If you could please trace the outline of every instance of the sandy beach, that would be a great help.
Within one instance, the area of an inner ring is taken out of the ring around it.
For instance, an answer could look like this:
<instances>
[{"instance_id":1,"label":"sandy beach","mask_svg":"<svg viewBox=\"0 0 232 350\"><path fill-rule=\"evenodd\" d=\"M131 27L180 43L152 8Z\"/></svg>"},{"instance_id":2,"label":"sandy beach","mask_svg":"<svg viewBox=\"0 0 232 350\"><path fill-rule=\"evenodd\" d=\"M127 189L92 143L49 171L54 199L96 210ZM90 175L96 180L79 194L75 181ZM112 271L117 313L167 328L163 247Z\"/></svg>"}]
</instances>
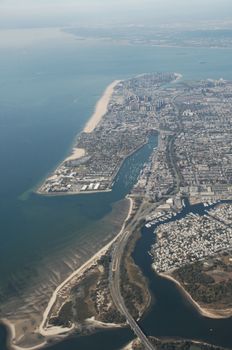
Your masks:
<instances>
[{"instance_id":1,"label":"sandy beach","mask_svg":"<svg viewBox=\"0 0 232 350\"><path fill-rule=\"evenodd\" d=\"M122 328L123 325L118 324L114 323L107 323L96 320L95 319L93 316L92 318L86 319L86 322L99 328L103 329L107 329L111 328L109 329L118 328Z\"/></svg>"},{"instance_id":2,"label":"sandy beach","mask_svg":"<svg viewBox=\"0 0 232 350\"><path fill-rule=\"evenodd\" d=\"M75 148L75 146L72 150L72 154L65 159L65 161L69 161L74 160L81 158L85 156L85 150L81 148Z\"/></svg>"},{"instance_id":3,"label":"sandy beach","mask_svg":"<svg viewBox=\"0 0 232 350\"><path fill-rule=\"evenodd\" d=\"M2 319L1 321L3 325L7 328L9 335L8 337L9 341L7 342L9 347L9 349L20 350L35 350L44 346L47 345L47 342L45 341L41 343L38 345L30 347L24 348L23 346L23 348L14 344L14 342L16 338L16 334L15 327L11 322L6 319Z\"/></svg>"},{"instance_id":4,"label":"sandy beach","mask_svg":"<svg viewBox=\"0 0 232 350\"><path fill-rule=\"evenodd\" d=\"M89 133L93 132L93 131L98 124L101 120L103 116L107 113L109 103L113 94L115 87L122 81L120 80L115 80L108 86L101 97L96 104L94 112L90 118L87 122L82 132ZM87 155L85 149L76 147L74 146L72 150L71 154L66 157L57 168L57 169L65 163L65 162L79 159ZM57 175L53 173L49 176L46 179L53 180L57 179ZM35 191L39 194L45 194L41 189L44 183Z\"/></svg>"},{"instance_id":5,"label":"sandy beach","mask_svg":"<svg viewBox=\"0 0 232 350\"><path fill-rule=\"evenodd\" d=\"M91 133L95 128L101 120L102 118L106 113L108 109L108 105L110 101L115 88L120 81L121 80L115 80L108 86L99 100L96 105L95 108L94 112L90 118L87 122L82 132ZM80 148L74 147L71 154L61 163L63 163L67 161L76 160L85 156L86 155L86 151L84 149ZM52 178L53 176L49 177Z\"/></svg>"},{"instance_id":6,"label":"sandy beach","mask_svg":"<svg viewBox=\"0 0 232 350\"><path fill-rule=\"evenodd\" d=\"M230 309L220 310L208 309L204 308L192 298L192 297L185 289L181 284L181 283L171 276L167 274L163 273L159 273L159 275L165 278L170 280L176 284L180 289L183 294L194 306L202 316L214 319L218 319L231 317L232 313L232 310Z\"/></svg>"},{"instance_id":7,"label":"sandy beach","mask_svg":"<svg viewBox=\"0 0 232 350\"><path fill-rule=\"evenodd\" d=\"M134 340L133 341L126 345L122 350L133 350L133 346Z\"/></svg>"},{"instance_id":8,"label":"sandy beach","mask_svg":"<svg viewBox=\"0 0 232 350\"><path fill-rule=\"evenodd\" d=\"M33 346L21 346L16 343L21 339L21 335L19 333L16 337L16 324L7 319L1 319L2 323L7 327L9 335L8 334L8 339L9 348L15 350L34 350L42 348L46 345L49 339L50 338L57 337L55 338L67 336L76 329L73 323L70 328L66 328L54 326L46 326L51 311L57 299L58 294L64 286L71 282L73 278L77 278L83 274L88 269L92 266L108 251L111 246L119 237L123 232L125 228L127 222L131 215L133 207L133 201L131 197L127 197L130 202L130 204L127 217L126 217L120 230L114 238L87 261L80 267L76 270L57 287L53 293L42 316L42 321L38 326L34 334L41 334L43 338L42 342ZM120 326L113 324L106 324L93 320L89 320L92 324L101 328L120 328Z\"/></svg>"},{"instance_id":9,"label":"sandy beach","mask_svg":"<svg viewBox=\"0 0 232 350\"><path fill-rule=\"evenodd\" d=\"M182 79L183 77L183 75L179 73L174 73L176 77L176 79L172 82L175 83Z\"/></svg>"},{"instance_id":10,"label":"sandy beach","mask_svg":"<svg viewBox=\"0 0 232 350\"><path fill-rule=\"evenodd\" d=\"M39 333L43 335L44 336L51 336L63 334L72 330L73 328L52 327L46 328L46 323L51 310L55 302L56 302L57 296L60 290L75 277L79 276L77 275L82 275L85 271L85 270L89 268L94 264L108 251L111 246L118 238L123 232L127 221L130 217L132 212L133 204L133 200L129 197L130 202L130 206L128 214L119 233L105 246L99 251L91 258L79 268L75 271L65 280L57 287L52 296L44 312L42 321L39 327Z\"/></svg>"},{"instance_id":11,"label":"sandy beach","mask_svg":"<svg viewBox=\"0 0 232 350\"><path fill-rule=\"evenodd\" d=\"M108 105L113 93L116 86L116 85L120 83L120 80L115 80L107 87L99 101L98 101L93 114L89 120L86 124L83 131L87 133L91 133L101 120L104 115L106 114L108 107Z\"/></svg>"}]
</instances>

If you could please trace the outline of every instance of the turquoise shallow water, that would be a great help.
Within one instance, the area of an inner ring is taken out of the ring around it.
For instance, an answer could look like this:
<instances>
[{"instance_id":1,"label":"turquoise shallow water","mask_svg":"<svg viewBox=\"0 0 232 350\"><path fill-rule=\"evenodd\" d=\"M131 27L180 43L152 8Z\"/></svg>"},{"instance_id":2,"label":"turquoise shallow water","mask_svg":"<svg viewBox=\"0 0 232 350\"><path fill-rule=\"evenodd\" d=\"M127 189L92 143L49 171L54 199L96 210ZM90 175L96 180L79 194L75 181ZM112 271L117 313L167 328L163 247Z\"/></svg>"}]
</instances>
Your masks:
<instances>
[{"instance_id":1,"label":"turquoise shallow water","mask_svg":"<svg viewBox=\"0 0 232 350\"><path fill-rule=\"evenodd\" d=\"M232 50L141 47L78 43L74 40L68 43L61 41L54 46L40 44L26 49L0 50L0 166L0 285L2 292L2 303L5 298L5 291L14 292L14 284L23 287L37 276L37 267L44 261L48 261L55 254L59 255L74 242L87 243L93 237L103 239L104 235L94 228L96 223L111 211L112 204L126 194L128 187L119 188L111 195L100 195L82 198L70 197L43 198L29 193L67 154L76 135L82 128L94 109L94 105L107 85L114 79L122 79L145 72L166 71L173 71L182 73L186 79L221 78L232 79L232 72L231 68Z\"/></svg>"}]
</instances>

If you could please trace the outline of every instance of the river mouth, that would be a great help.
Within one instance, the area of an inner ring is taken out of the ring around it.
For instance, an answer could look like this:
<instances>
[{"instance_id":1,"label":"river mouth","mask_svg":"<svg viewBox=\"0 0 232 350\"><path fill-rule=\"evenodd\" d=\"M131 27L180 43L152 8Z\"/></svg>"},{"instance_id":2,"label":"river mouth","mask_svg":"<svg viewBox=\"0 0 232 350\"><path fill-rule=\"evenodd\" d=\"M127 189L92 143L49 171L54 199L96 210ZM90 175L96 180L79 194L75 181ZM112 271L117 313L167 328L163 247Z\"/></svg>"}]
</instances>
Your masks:
<instances>
[{"instance_id":1,"label":"river mouth","mask_svg":"<svg viewBox=\"0 0 232 350\"><path fill-rule=\"evenodd\" d=\"M231 333L232 323L232 317L225 319L214 319L202 316L196 309L190 301L186 299L179 287L173 282L165 278L158 275L152 268L152 257L148 254L155 239L155 235L153 232L158 224L148 229L145 227L141 229L142 236L137 242L133 254L134 261L138 265L149 282L149 286L155 300L149 311L139 324L146 334L160 338L185 339L198 341L228 348L232 348L232 337ZM187 203L186 207L174 218L168 219L173 221L181 218L192 212L204 216L205 210L203 205L194 205L192 206Z\"/></svg>"}]
</instances>

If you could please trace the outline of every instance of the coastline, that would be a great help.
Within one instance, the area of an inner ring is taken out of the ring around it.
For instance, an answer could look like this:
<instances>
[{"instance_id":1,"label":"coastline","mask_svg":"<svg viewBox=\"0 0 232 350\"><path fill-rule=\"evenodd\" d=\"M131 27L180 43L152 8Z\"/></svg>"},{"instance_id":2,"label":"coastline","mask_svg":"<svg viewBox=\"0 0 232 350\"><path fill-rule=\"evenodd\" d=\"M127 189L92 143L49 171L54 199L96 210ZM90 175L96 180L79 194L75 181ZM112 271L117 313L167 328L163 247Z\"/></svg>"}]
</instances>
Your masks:
<instances>
[{"instance_id":1,"label":"coastline","mask_svg":"<svg viewBox=\"0 0 232 350\"><path fill-rule=\"evenodd\" d=\"M61 327L49 327L49 331L46 327L46 323L49 316L49 314L56 300L59 291L68 283L75 277L79 275L84 273L86 269L90 268L91 266L95 264L97 260L98 260L108 251L111 246L119 237L123 232L125 228L126 224L126 223L129 219L131 215L133 207L133 200L132 198L128 196L128 200L130 201L130 205L127 217L125 219L121 229L117 235L106 245L79 268L73 272L70 276L59 285L53 293L53 294L44 312L42 321L39 327L39 333L45 336L50 335L58 335L62 333L71 331L74 328L67 328L65 329Z\"/></svg>"},{"instance_id":2,"label":"coastline","mask_svg":"<svg viewBox=\"0 0 232 350\"><path fill-rule=\"evenodd\" d=\"M209 346L216 350L218 349L222 349L221 347L219 348L215 345L208 343L204 341L200 341L189 338L184 338L182 339L173 337L160 337L150 336L149 338L161 344L170 343L172 346L176 344L183 344L187 342L197 346L204 346L208 347ZM138 338L136 338L133 340L125 346L122 350L132 350L136 349L133 347L136 346L136 342L138 342Z\"/></svg>"},{"instance_id":3,"label":"coastline","mask_svg":"<svg viewBox=\"0 0 232 350\"><path fill-rule=\"evenodd\" d=\"M44 346L48 344L47 343L45 340L42 344L36 345L32 347L21 347L14 344L13 344L16 334L15 330L15 326L6 319L5 318L0 320L0 326L1 324L5 326L7 330L7 348L8 346L10 350L12 349L15 350L35 350Z\"/></svg>"},{"instance_id":4,"label":"coastline","mask_svg":"<svg viewBox=\"0 0 232 350\"><path fill-rule=\"evenodd\" d=\"M115 80L109 85L108 86L101 97L96 104L94 112L90 118L87 122L82 132L89 133L91 133L95 128L101 120L103 116L107 113L109 103L113 94L115 87L122 81L120 80Z\"/></svg>"},{"instance_id":5,"label":"coastline","mask_svg":"<svg viewBox=\"0 0 232 350\"><path fill-rule=\"evenodd\" d=\"M148 139L140 145L123 158L115 172L112 176L111 187L103 190L97 190L78 192L62 192L46 193L42 192L44 191L37 190L36 194L39 195L47 197L54 197L67 196L82 195L86 195L100 193L107 193L112 192L113 188L113 184L123 164L127 159L138 151L148 143ZM159 134L159 131L157 130L154 131L158 134ZM69 159L67 157L65 161Z\"/></svg>"},{"instance_id":6,"label":"coastline","mask_svg":"<svg viewBox=\"0 0 232 350\"><path fill-rule=\"evenodd\" d=\"M84 157L86 152L85 151L85 150L81 148L77 148L75 146L72 150L72 154L65 159L65 161L69 161L78 159Z\"/></svg>"},{"instance_id":7,"label":"coastline","mask_svg":"<svg viewBox=\"0 0 232 350\"><path fill-rule=\"evenodd\" d=\"M173 73L176 75L176 79L172 82L174 83L178 83L177 82L183 79L183 75L179 73L175 73L177 72Z\"/></svg>"},{"instance_id":8,"label":"coastline","mask_svg":"<svg viewBox=\"0 0 232 350\"><path fill-rule=\"evenodd\" d=\"M164 273L158 273L158 275L171 281L174 282L181 292L186 298L197 310L203 317L207 317L213 319L223 319L231 317L232 313L232 309L219 310L209 309L202 307L199 303L195 301L192 297L186 290L182 284L172 276L170 274Z\"/></svg>"},{"instance_id":9,"label":"coastline","mask_svg":"<svg viewBox=\"0 0 232 350\"><path fill-rule=\"evenodd\" d=\"M84 195L100 193L105 193L112 192L112 189L106 189L104 190L87 191L79 192L63 192L45 193L43 192L38 190L36 193L37 195L45 197L59 197L80 195Z\"/></svg>"},{"instance_id":10,"label":"coastline","mask_svg":"<svg viewBox=\"0 0 232 350\"><path fill-rule=\"evenodd\" d=\"M123 232L125 228L126 224L130 217L133 209L133 200L130 196L125 197L131 202L129 207L128 214L124 221L121 229L113 239L102 248L94 255L80 267L76 270L68 277L57 287L53 293L43 314L42 320L38 328L38 334L40 334L46 339L41 343L32 347L22 347L16 344L17 339L15 339L16 335L15 328L14 324L5 318L1 320L2 324L6 326L8 333L8 337L7 343L10 349L17 350L34 350L42 348L48 343L46 338L53 337L66 336L72 332L75 328L74 324L69 328L65 328L53 326L47 328L46 326L51 310L53 306L56 301L59 291L75 277L82 275L85 271L96 263L109 249L112 245L119 237Z\"/></svg>"},{"instance_id":11,"label":"coastline","mask_svg":"<svg viewBox=\"0 0 232 350\"><path fill-rule=\"evenodd\" d=\"M133 350L133 345L135 340L133 340L125 346L122 350Z\"/></svg>"},{"instance_id":12,"label":"coastline","mask_svg":"<svg viewBox=\"0 0 232 350\"><path fill-rule=\"evenodd\" d=\"M95 106L94 112L88 120L83 128L80 133L92 133L93 131L107 112L109 103L112 97L115 87L123 80L114 80L105 90L98 101ZM52 179L55 175L54 176L54 172L66 162L80 159L87 155L86 150L82 148L78 148L76 145L76 137L68 156L58 164L52 172L46 176L42 182L37 186L34 192L37 194L42 195L49 196L53 194L48 194L42 191L41 189L44 184L48 179ZM80 194L80 192L68 192L63 194L65 195L76 194ZM59 196L64 193L56 193L55 195ZM100 192L101 191L93 191L92 193ZM108 192L108 190L104 190L103 192Z\"/></svg>"}]
</instances>

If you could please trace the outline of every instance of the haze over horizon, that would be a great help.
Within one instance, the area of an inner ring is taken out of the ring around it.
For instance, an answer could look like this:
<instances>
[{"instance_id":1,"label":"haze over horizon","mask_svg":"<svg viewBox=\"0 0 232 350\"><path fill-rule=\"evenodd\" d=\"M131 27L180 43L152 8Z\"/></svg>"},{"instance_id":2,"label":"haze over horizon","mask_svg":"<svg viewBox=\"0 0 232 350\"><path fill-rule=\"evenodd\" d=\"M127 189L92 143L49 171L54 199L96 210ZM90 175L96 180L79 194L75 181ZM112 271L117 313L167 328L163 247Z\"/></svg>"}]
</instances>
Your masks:
<instances>
[{"instance_id":1,"label":"haze over horizon","mask_svg":"<svg viewBox=\"0 0 232 350\"><path fill-rule=\"evenodd\" d=\"M76 1L72 0L67 1L59 0L0 0L0 29L17 28L21 28L78 25L105 25L128 24L133 23L138 25L149 24L167 24L179 22L219 20L231 20L229 15L232 10L232 2L229 0L197 0L193 1L179 0L144 0L142 3L138 0L80 0Z\"/></svg>"}]
</instances>

